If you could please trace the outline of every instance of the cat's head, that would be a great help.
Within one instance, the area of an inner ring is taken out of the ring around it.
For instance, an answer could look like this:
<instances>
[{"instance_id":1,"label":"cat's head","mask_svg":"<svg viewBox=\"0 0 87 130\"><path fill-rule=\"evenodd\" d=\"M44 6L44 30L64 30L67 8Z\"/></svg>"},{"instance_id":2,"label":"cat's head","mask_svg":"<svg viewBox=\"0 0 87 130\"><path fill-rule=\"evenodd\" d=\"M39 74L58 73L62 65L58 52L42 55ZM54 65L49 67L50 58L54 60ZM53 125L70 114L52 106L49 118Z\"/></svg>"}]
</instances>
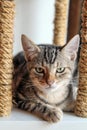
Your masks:
<instances>
[{"instance_id":1,"label":"cat's head","mask_svg":"<svg viewBox=\"0 0 87 130\"><path fill-rule=\"evenodd\" d=\"M77 56L77 54L79 46L79 35L77 35L73 38L71 39L69 43L62 47L57 46L53 45L38 45L38 46L35 44L24 35L22 35L22 41L23 49L25 54L26 62L27 60L27 65L29 72L31 80L35 87L36 87L40 90L44 92L48 92L55 91L58 89L60 90L63 86L67 86L69 83L72 77L75 67L75 63Z\"/></svg>"}]
</instances>

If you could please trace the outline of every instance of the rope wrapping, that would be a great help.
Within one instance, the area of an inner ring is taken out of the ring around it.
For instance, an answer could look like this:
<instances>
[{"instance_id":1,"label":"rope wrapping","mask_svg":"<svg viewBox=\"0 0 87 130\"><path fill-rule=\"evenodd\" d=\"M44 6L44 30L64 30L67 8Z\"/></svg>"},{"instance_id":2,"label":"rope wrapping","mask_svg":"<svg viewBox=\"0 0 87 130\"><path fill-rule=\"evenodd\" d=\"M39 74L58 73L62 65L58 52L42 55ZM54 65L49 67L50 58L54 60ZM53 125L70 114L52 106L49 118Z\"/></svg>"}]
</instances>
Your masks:
<instances>
[{"instance_id":1,"label":"rope wrapping","mask_svg":"<svg viewBox=\"0 0 87 130\"><path fill-rule=\"evenodd\" d=\"M80 54L79 69L79 88L77 98L76 106L75 110L75 114L78 116L85 117L87 117L87 0L84 0L83 2L82 13L81 18L82 22L81 27L81 43L82 41Z\"/></svg>"},{"instance_id":2,"label":"rope wrapping","mask_svg":"<svg viewBox=\"0 0 87 130\"><path fill-rule=\"evenodd\" d=\"M54 36L53 43L57 45L63 46L66 42L67 30L67 24L68 14L69 0L56 0L55 5L55 12L54 27Z\"/></svg>"},{"instance_id":3,"label":"rope wrapping","mask_svg":"<svg viewBox=\"0 0 87 130\"><path fill-rule=\"evenodd\" d=\"M13 56L13 39L14 35L13 35L14 19L14 6L15 8L14 0L0 0L0 116L6 116L10 114L12 106L12 78L13 66L12 62Z\"/></svg>"}]
</instances>

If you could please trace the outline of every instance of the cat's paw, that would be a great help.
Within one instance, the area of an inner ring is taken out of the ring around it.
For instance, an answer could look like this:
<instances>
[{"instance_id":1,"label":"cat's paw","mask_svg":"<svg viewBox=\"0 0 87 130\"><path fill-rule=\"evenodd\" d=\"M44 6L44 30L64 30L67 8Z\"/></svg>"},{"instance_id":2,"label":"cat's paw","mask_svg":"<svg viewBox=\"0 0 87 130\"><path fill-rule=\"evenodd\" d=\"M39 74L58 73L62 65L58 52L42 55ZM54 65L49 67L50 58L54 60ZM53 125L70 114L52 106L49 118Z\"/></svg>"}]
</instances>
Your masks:
<instances>
[{"instance_id":1,"label":"cat's paw","mask_svg":"<svg viewBox=\"0 0 87 130\"><path fill-rule=\"evenodd\" d=\"M63 112L59 109L53 109L51 110L50 110L46 113L45 114L43 118L44 120L52 123L52 122L55 123L60 121L63 117Z\"/></svg>"}]
</instances>

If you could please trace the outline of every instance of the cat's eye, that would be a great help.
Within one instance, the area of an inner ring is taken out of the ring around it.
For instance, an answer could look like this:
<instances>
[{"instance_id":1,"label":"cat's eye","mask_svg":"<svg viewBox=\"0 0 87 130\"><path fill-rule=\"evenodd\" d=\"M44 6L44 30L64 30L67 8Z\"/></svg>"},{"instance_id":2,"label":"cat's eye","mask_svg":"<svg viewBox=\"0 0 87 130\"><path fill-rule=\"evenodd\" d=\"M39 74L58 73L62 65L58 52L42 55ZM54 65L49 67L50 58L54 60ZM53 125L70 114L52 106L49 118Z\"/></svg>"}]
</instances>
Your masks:
<instances>
[{"instance_id":1,"label":"cat's eye","mask_svg":"<svg viewBox=\"0 0 87 130\"><path fill-rule=\"evenodd\" d=\"M56 73L62 73L66 70L65 69L64 67L59 67L61 68L57 68Z\"/></svg>"},{"instance_id":2,"label":"cat's eye","mask_svg":"<svg viewBox=\"0 0 87 130\"><path fill-rule=\"evenodd\" d=\"M40 67L36 67L35 70L37 73L44 73L44 69Z\"/></svg>"}]
</instances>

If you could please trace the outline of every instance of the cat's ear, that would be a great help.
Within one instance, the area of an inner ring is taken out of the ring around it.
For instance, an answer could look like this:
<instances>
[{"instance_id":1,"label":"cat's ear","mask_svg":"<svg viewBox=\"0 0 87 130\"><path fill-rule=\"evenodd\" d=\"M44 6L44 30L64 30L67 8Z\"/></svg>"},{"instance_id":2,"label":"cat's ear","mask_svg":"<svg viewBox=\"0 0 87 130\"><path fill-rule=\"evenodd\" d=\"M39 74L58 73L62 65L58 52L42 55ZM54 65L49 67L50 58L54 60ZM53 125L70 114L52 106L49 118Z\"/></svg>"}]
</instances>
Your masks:
<instances>
[{"instance_id":1,"label":"cat's ear","mask_svg":"<svg viewBox=\"0 0 87 130\"><path fill-rule=\"evenodd\" d=\"M22 33L21 39L23 48L25 55L27 61L30 61L37 56L40 51L40 48L36 45L35 45L33 41L32 43L32 41L28 39L28 37L23 34Z\"/></svg>"},{"instance_id":2,"label":"cat's ear","mask_svg":"<svg viewBox=\"0 0 87 130\"><path fill-rule=\"evenodd\" d=\"M78 49L79 47L80 39L79 35L75 35L68 43L69 44L65 44L67 45L63 48L64 53L68 55L67 56L72 60L75 60L77 56Z\"/></svg>"}]
</instances>

